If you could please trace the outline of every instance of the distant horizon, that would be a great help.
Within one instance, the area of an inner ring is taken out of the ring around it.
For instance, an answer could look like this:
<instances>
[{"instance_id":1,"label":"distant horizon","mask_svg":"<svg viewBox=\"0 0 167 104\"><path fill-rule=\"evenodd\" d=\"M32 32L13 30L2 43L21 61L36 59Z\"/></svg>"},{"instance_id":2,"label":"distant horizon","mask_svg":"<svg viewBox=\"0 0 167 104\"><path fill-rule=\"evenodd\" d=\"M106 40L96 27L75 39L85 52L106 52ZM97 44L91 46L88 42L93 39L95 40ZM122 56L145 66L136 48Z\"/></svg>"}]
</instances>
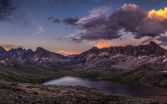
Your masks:
<instances>
[{"instance_id":1,"label":"distant horizon","mask_svg":"<svg viewBox=\"0 0 167 104\"><path fill-rule=\"evenodd\" d=\"M72 52L67 51L69 52L61 51L51 51L45 48L41 47L36 47L36 49L31 49L33 52L35 52L38 48L42 48L46 50L51 52L60 54L65 56L72 55L78 55L94 47L98 48L98 49L113 47L117 47L124 46L128 46L128 44L127 45L123 45L111 46L113 45L109 46L107 45L106 47L104 46L102 47L94 46L88 49L81 52L74 52L70 51ZM0 46L1 47L2 47L7 51L9 51L13 49L17 49L21 48L27 50L29 50L30 48L19 47L15 47L8 49L4 48L6 47ZM136 45L132 45L132 46L145 45L149 44L151 41L149 41L149 42ZM167 49L167 47L162 47L161 45L161 47L165 49L166 51ZM159 47L160 45L158 43ZM157 44L156 41L155 43ZM129 44L129 46L130 45L132 44ZM153 40L153 42L154 42L154 41Z\"/></svg>"}]
</instances>

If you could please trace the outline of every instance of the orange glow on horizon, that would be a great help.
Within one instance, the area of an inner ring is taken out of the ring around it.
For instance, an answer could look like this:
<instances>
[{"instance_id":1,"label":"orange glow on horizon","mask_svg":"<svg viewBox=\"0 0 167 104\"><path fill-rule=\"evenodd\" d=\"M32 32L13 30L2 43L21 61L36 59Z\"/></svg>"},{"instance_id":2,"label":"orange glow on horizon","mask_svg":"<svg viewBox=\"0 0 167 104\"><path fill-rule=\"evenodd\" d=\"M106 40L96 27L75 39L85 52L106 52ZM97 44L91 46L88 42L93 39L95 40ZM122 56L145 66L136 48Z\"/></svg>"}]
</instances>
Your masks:
<instances>
[{"instance_id":1,"label":"orange glow on horizon","mask_svg":"<svg viewBox=\"0 0 167 104\"><path fill-rule=\"evenodd\" d=\"M98 43L96 45L97 48L106 48L111 46L112 44L110 40L103 40Z\"/></svg>"},{"instance_id":2,"label":"orange glow on horizon","mask_svg":"<svg viewBox=\"0 0 167 104\"><path fill-rule=\"evenodd\" d=\"M62 50L62 51L55 52L57 53L65 55L71 55L76 54L80 54L80 52L74 51L66 51Z\"/></svg>"}]
</instances>

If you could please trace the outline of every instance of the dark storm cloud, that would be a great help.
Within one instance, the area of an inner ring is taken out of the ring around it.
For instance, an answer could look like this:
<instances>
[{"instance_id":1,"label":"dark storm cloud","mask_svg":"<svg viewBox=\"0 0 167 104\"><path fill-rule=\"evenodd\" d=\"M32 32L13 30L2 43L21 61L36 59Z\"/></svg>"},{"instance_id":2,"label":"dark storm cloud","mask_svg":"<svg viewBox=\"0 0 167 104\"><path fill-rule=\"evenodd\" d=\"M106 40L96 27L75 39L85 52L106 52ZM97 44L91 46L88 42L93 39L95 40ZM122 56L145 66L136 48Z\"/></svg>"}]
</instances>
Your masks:
<instances>
[{"instance_id":1,"label":"dark storm cloud","mask_svg":"<svg viewBox=\"0 0 167 104\"><path fill-rule=\"evenodd\" d=\"M48 17L48 20L52 21L54 23L60 23L61 21L56 17L50 16L52 17Z\"/></svg>"},{"instance_id":2,"label":"dark storm cloud","mask_svg":"<svg viewBox=\"0 0 167 104\"><path fill-rule=\"evenodd\" d=\"M12 5L12 1L10 0L0 0L0 19L1 21L7 19L12 13L14 9L15 11L15 7Z\"/></svg>"},{"instance_id":3,"label":"dark storm cloud","mask_svg":"<svg viewBox=\"0 0 167 104\"><path fill-rule=\"evenodd\" d=\"M66 18L62 21L66 24L69 25L76 25L76 24L79 19L78 17L71 17L70 18Z\"/></svg>"},{"instance_id":4,"label":"dark storm cloud","mask_svg":"<svg viewBox=\"0 0 167 104\"><path fill-rule=\"evenodd\" d=\"M79 41L84 40L89 40L108 39L116 39L120 37L119 31L122 29L125 29L125 31L132 32L135 38L140 38L145 36L154 37L164 33L167 28L167 20L161 20L153 18L149 18L146 11L145 11L137 5L133 4L124 4L121 8L110 15L106 15L109 11L111 9L104 7L106 8L100 8L92 11L89 16L80 18L76 23L79 30L74 34L71 35L71 39Z\"/></svg>"},{"instance_id":5,"label":"dark storm cloud","mask_svg":"<svg viewBox=\"0 0 167 104\"><path fill-rule=\"evenodd\" d=\"M165 25L164 25L160 22L156 20L152 20L148 18L146 18L140 23L142 24L138 26L136 32L137 32L136 37L136 38L140 38L144 36L155 37L160 35L161 34L165 33L166 27Z\"/></svg>"},{"instance_id":6,"label":"dark storm cloud","mask_svg":"<svg viewBox=\"0 0 167 104\"><path fill-rule=\"evenodd\" d=\"M110 16L109 17L109 21L108 19L110 27L119 28L117 29L124 28L128 31L135 32L136 30L136 26L140 25L142 19L143 20L146 16L146 15L144 11L139 7L133 4L129 4L129 5L126 4L122 6L119 10L115 12Z\"/></svg>"},{"instance_id":7,"label":"dark storm cloud","mask_svg":"<svg viewBox=\"0 0 167 104\"><path fill-rule=\"evenodd\" d=\"M119 28L117 29L125 28L126 31L134 32L133 33L135 36L135 38L140 38L145 36L154 37L161 34L165 32L166 24L164 20L163 22L161 21L156 19L152 19L148 17L147 12L146 13L143 9L138 6L134 4L126 4L122 6L121 9L112 14L109 18L110 24L112 24L112 27Z\"/></svg>"}]
</instances>

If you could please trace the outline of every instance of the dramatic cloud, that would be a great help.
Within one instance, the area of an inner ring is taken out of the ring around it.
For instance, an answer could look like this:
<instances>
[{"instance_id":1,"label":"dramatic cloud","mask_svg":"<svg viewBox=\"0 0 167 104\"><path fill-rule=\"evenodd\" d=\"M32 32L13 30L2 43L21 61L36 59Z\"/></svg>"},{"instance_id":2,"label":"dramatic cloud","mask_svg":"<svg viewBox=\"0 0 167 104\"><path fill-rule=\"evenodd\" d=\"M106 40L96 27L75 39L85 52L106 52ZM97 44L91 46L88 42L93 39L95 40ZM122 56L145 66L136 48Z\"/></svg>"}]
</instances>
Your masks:
<instances>
[{"instance_id":1,"label":"dramatic cloud","mask_svg":"<svg viewBox=\"0 0 167 104\"><path fill-rule=\"evenodd\" d=\"M52 17L48 17L48 20L52 21L54 23L58 23L59 25L60 21L57 17L50 16Z\"/></svg>"},{"instance_id":2,"label":"dramatic cloud","mask_svg":"<svg viewBox=\"0 0 167 104\"><path fill-rule=\"evenodd\" d=\"M160 34L164 34L166 32L167 26L166 12L166 8L164 9L159 10L155 11L152 10L147 12L142 9L142 8L135 4L125 4L122 6L116 11L109 15L111 11L111 8L106 7L95 9L90 12L89 16L83 17L79 19L76 23L77 28L78 26L78 31L70 36L69 37L76 41L89 40L98 40L102 39L106 40L117 39L121 37L121 34L119 34L120 30L125 29L125 31L130 32L133 34L134 38L138 39L146 36L147 37L153 37L160 36Z\"/></svg>"},{"instance_id":3,"label":"dramatic cloud","mask_svg":"<svg viewBox=\"0 0 167 104\"><path fill-rule=\"evenodd\" d=\"M155 10L153 10L149 11L148 16L151 17L156 17L164 19L167 19L167 7L163 8L165 9Z\"/></svg>"},{"instance_id":4,"label":"dramatic cloud","mask_svg":"<svg viewBox=\"0 0 167 104\"><path fill-rule=\"evenodd\" d=\"M101 8L95 9L91 11L89 16L83 17L78 20L76 24L79 29L74 35L73 33L71 39L79 41L83 39L87 40L91 40L106 39L111 39L120 37L116 34L114 34L114 31L109 28L108 29L107 21L108 23L108 19L106 15L108 13L112 10L110 9L112 8L105 7ZM111 34L113 35L110 35Z\"/></svg>"},{"instance_id":5,"label":"dramatic cloud","mask_svg":"<svg viewBox=\"0 0 167 104\"><path fill-rule=\"evenodd\" d=\"M109 28L115 31L115 33L118 33L119 30L123 28L127 31L133 32L137 32L138 27L141 23L144 18L146 17L146 13L138 6L134 4L124 4L119 10L115 12L110 16L109 15L108 23L109 24L107 24Z\"/></svg>"},{"instance_id":6,"label":"dramatic cloud","mask_svg":"<svg viewBox=\"0 0 167 104\"><path fill-rule=\"evenodd\" d=\"M10 0L0 0L0 20L2 21L7 19L9 15L10 16L12 13L14 9L15 11L15 7L12 5L12 1Z\"/></svg>"},{"instance_id":7,"label":"dramatic cloud","mask_svg":"<svg viewBox=\"0 0 167 104\"><path fill-rule=\"evenodd\" d=\"M72 17L64 19L64 21L63 22L68 25L76 25L76 24L79 19L78 17Z\"/></svg>"}]
</instances>

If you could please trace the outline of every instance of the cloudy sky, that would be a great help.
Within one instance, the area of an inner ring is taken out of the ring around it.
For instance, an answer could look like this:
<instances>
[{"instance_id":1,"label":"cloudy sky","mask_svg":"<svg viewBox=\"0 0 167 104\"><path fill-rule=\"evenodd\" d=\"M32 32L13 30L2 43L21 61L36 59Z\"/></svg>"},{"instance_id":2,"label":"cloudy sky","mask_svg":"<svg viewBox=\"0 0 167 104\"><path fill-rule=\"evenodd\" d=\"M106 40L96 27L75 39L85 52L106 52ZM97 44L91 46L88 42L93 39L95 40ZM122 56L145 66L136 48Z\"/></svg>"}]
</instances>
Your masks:
<instances>
[{"instance_id":1,"label":"cloudy sky","mask_svg":"<svg viewBox=\"0 0 167 104\"><path fill-rule=\"evenodd\" d=\"M113 46L130 44L135 45L148 42L148 41L152 40L165 47L167 43L167 8L165 8L167 5L167 0L0 0L0 45L7 49L19 47L30 48L34 50L38 47L42 47L54 52L60 52L58 53L68 54L79 53L88 49L94 46L98 46L100 48L107 46L113 45Z\"/></svg>"}]
</instances>

